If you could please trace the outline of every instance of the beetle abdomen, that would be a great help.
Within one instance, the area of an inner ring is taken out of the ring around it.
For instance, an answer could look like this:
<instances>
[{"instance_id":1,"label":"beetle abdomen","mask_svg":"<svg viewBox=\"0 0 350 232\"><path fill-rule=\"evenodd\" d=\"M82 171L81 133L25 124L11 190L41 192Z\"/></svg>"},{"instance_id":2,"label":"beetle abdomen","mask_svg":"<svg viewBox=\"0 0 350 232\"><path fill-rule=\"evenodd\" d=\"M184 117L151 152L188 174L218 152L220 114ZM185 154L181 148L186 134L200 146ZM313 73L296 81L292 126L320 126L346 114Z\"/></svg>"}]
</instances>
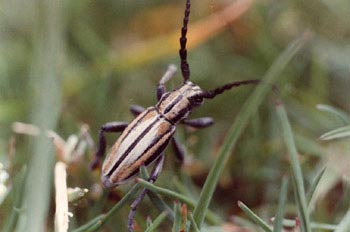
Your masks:
<instances>
[{"instance_id":1,"label":"beetle abdomen","mask_svg":"<svg viewBox=\"0 0 350 232\"><path fill-rule=\"evenodd\" d=\"M147 165L154 161L165 148L175 131L175 126L173 125L160 115L154 107L150 107L143 112L129 124L129 125L123 132L111 149L103 165L102 172L102 179L105 186L110 187L121 184L133 176L138 172L140 166L143 164Z\"/></svg>"}]
</instances>

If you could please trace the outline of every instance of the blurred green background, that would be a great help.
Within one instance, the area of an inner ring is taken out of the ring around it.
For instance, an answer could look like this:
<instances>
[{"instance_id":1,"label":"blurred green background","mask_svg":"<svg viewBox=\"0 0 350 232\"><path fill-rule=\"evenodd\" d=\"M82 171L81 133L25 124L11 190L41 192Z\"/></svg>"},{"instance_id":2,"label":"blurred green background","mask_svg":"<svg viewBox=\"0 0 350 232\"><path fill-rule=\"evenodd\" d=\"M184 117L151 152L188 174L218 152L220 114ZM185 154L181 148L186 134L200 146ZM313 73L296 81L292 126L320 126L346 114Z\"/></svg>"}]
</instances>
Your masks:
<instances>
[{"instance_id":1,"label":"blurred green background","mask_svg":"<svg viewBox=\"0 0 350 232\"><path fill-rule=\"evenodd\" d=\"M79 227L95 216L107 211L129 190L133 182L114 190L102 190L98 171L90 172L88 166L94 150L88 146L77 159L62 156L65 144L56 145L56 150L44 132L51 129L65 141L71 134L79 135L82 125L88 126L92 139L96 144L99 126L109 121L129 121L133 118L129 111L129 105L136 104L147 107L156 104L154 88L170 63L179 66L178 43L185 1L168 0L128 1L123 0L75 1L14 0L0 2L0 151L1 173L0 210L0 229L38 231L45 224L45 231L54 231L54 210L53 166L58 159L67 163L68 187L89 188L89 193L82 199L70 204L70 230ZM205 89L212 89L230 81L261 78L276 58L289 43L307 30L313 36L287 67L278 85L294 131L303 171L306 187L310 186L317 173L326 168L325 178L320 182L312 216L313 221L337 224L349 206L350 153L348 137L329 141L319 140L321 134L349 124L350 100L350 2L345 0L326 1L322 0L287 0L241 1L241 6L233 7L233 0L192 0L188 39L189 43L188 59L191 71L191 80ZM223 221L235 224L232 220L233 215L245 218L235 203L240 199L267 220L274 216L282 177L289 174L289 163L281 135L271 93L251 120L227 164L210 207ZM198 193L232 122L254 87L247 86L235 89L206 102L192 113L191 118L209 116L215 119L214 126L201 130L194 130L180 126L176 135L186 149L187 157L183 167L174 158L172 149L168 149L164 169L156 184L175 191L183 184L193 196ZM103 231L125 230L129 208L125 207L103 227ZM154 217L160 213L146 199L137 213L136 221L143 228L148 214ZM286 212L292 218L296 216L292 189L291 187ZM14 122L28 123L41 129L42 133L35 136L27 135L33 132L27 125L23 128ZM177 76L167 84L168 89L173 89L182 83L179 71ZM118 135L108 135L108 145L112 144ZM336 108L328 108L317 109L316 104L325 104ZM232 15L242 12L236 19L228 19L227 15ZM168 224L164 222L164 228L171 228Z\"/></svg>"}]
</instances>

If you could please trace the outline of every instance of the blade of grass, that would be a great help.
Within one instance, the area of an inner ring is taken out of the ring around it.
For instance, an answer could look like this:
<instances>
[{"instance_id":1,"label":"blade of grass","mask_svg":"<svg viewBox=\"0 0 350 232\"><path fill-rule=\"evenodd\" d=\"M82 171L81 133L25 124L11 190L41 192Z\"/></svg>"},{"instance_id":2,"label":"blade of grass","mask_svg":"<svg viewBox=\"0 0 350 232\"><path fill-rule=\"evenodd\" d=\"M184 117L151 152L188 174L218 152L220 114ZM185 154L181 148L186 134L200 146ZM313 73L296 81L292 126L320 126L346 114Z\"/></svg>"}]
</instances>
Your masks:
<instances>
[{"instance_id":1,"label":"blade of grass","mask_svg":"<svg viewBox=\"0 0 350 232\"><path fill-rule=\"evenodd\" d=\"M280 120L283 132L283 136L287 147L292 169L294 186L295 193L298 205L302 228L307 232L311 232L310 222L309 218L309 214L307 208L307 204L303 178L302 172L298 158L298 155L294 140L293 133L286 113L284 107L282 103L276 105L277 113Z\"/></svg>"},{"instance_id":2,"label":"blade of grass","mask_svg":"<svg viewBox=\"0 0 350 232\"><path fill-rule=\"evenodd\" d=\"M169 218L169 219L173 219L174 217L174 213L171 208L167 205L159 195L154 193L154 192L151 191L146 194L148 195L150 200L155 206L159 211L164 212L162 211L166 211L168 212L167 215Z\"/></svg>"},{"instance_id":3,"label":"blade of grass","mask_svg":"<svg viewBox=\"0 0 350 232\"><path fill-rule=\"evenodd\" d=\"M146 232L150 232L155 231L155 230L165 219L168 215L169 212L165 211L161 213L153 222L145 231Z\"/></svg>"},{"instance_id":4,"label":"blade of grass","mask_svg":"<svg viewBox=\"0 0 350 232\"><path fill-rule=\"evenodd\" d=\"M191 227L194 232L200 232L200 231L195 221L192 213L190 213L189 216L189 218L191 222Z\"/></svg>"},{"instance_id":5,"label":"blade of grass","mask_svg":"<svg viewBox=\"0 0 350 232\"><path fill-rule=\"evenodd\" d=\"M176 199L186 204L192 208L194 208L196 204L194 200L176 192L163 188L160 187L150 183L144 180L139 178L140 179L136 179L141 186L146 188L153 192L155 192L161 194L161 195L169 197L173 199ZM212 212L209 209L206 214L206 218L210 224L215 224L213 225L221 224L222 220Z\"/></svg>"},{"instance_id":6,"label":"blade of grass","mask_svg":"<svg viewBox=\"0 0 350 232\"><path fill-rule=\"evenodd\" d=\"M333 232L349 232L350 230L350 211L349 209L339 224L337 229Z\"/></svg>"},{"instance_id":7,"label":"blade of grass","mask_svg":"<svg viewBox=\"0 0 350 232\"><path fill-rule=\"evenodd\" d=\"M31 86L33 90L32 96L32 108L30 108L32 123L40 128L47 130L52 130L56 127L61 107L60 99L61 87L58 68L62 57L62 39L63 35L60 22L62 5L60 1L56 0L52 1L41 1L35 1L34 9L38 10L32 14L36 16L35 21L35 28L33 31L33 48L34 50L31 77ZM21 215L19 220L18 231L35 232L39 232L44 231L48 216L49 202L51 191L54 160L54 150L51 141L45 135L41 135L35 138L25 186L23 206L26 210L24 214Z\"/></svg>"},{"instance_id":8,"label":"blade of grass","mask_svg":"<svg viewBox=\"0 0 350 232\"><path fill-rule=\"evenodd\" d=\"M14 198L13 203L13 207L10 214L8 219L6 219L5 224L2 230L0 231L6 232L10 232L15 231L15 227L20 213L20 209L22 202L24 191L24 186L27 170L25 165L16 176L14 180L13 187L11 191L11 195L12 193Z\"/></svg>"},{"instance_id":9,"label":"blade of grass","mask_svg":"<svg viewBox=\"0 0 350 232\"><path fill-rule=\"evenodd\" d=\"M337 225L329 224L319 223L315 222L311 222L311 227L312 229L321 230L329 230L333 231L339 227ZM287 227L292 228L296 227L298 222L294 219L283 219L283 226Z\"/></svg>"},{"instance_id":10,"label":"blade of grass","mask_svg":"<svg viewBox=\"0 0 350 232\"><path fill-rule=\"evenodd\" d=\"M75 232L84 232L93 231L97 231L101 225L100 225L103 220L105 220L105 214L102 214L92 219L88 222L85 224L74 230L72 231Z\"/></svg>"},{"instance_id":11,"label":"blade of grass","mask_svg":"<svg viewBox=\"0 0 350 232\"><path fill-rule=\"evenodd\" d=\"M278 210L275 219L274 223L274 227L273 232L281 232L282 230L283 219L285 204L287 195L288 185L288 181L286 177L284 177L282 181L281 192L280 191Z\"/></svg>"},{"instance_id":12,"label":"blade of grass","mask_svg":"<svg viewBox=\"0 0 350 232\"><path fill-rule=\"evenodd\" d=\"M321 141L322 140L330 140L338 138L342 138L350 136L350 126L345 126L333 130L323 134L323 135L320 136Z\"/></svg>"},{"instance_id":13,"label":"blade of grass","mask_svg":"<svg viewBox=\"0 0 350 232\"><path fill-rule=\"evenodd\" d=\"M74 230L73 232L79 232L94 231L98 231L104 223L105 223L120 209L134 196L139 189L140 188L139 184L135 184L129 191L112 209L105 214L99 215L80 227Z\"/></svg>"},{"instance_id":14,"label":"blade of grass","mask_svg":"<svg viewBox=\"0 0 350 232\"><path fill-rule=\"evenodd\" d=\"M333 231L337 229L338 227L338 225L327 224L321 223L312 222L311 224L311 228L313 229L322 230L320 229L324 230L328 230Z\"/></svg>"},{"instance_id":15,"label":"blade of grass","mask_svg":"<svg viewBox=\"0 0 350 232\"><path fill-rule=\"evenodd\" d=\"M318 186L319 183L322 177L325 172L326 168L323 168L317 175L311 185L308 192L307 193L306 197L308 204L309 202L308 207L309 210L310 203L317 186Z\"/></svg>"},{"instance_id":16,"label":"blade of grass","mask_svg":"<svg viewBox=\"0 0 350 232\"><path fill-rule=\"evenodd\" d=\"M272 230L266 222L265 222L251 210L242 202L240 201L238 201L238 205L240 209L241 208L248 217L258 225L266 232L272 232Z\"/></svg>"},{"instance_id":17,"label":"blade of grass","mask_svg":"<svg viewBox=\"0 0 350 232\"><path fill-rule=\"evenodd\" d=\"M180 231L181 223L181 218L180 205L179 201L175 201L174 204L174 213L175 213L173 225L172 232L176 232Z\"/></svg>"},{"instance_id":18,"label":"blade of grass","mask_svg":"<svg viewBox=\"0 0 350 232\"><path fill-rule=\"evenodd\" d=\"M272 84L274 84L281 75L282 72L287 65L310 37L308 33L304 33L301 37L292 42L281 54L272 65L265 75L261 84L256 87L256 89L243 106L241 111L237 116L235 121L229 131L224 143L221 147L218 156L209 172L209 173L202 189L198 203L194 211L194 218L199 228L199 230L204 219L204 216L207 210L220 176L227 161L231 153L231 151L244 129L247 125L251 116L255 113L265 97L270 90Z\"/></svg>"},{"instance_id":19,"label":"blade of grass","mask_svg":"<svg viewBox=\"0 0 350 232\"><path fill-rule=\"evenodd\" d=\"M187 206L186 204L182 204L181 209L181 224L180 231L183 232L186 230L188 223L188 213Z\"/></svg>"},{"instance_id":20,"label":"blade of grass","mask_svg":"<svg viewBox=\"0 0 350 232\"><path fill-rule=\"evenodd\" d=\"M326 112L327 112L334 115L339 118L341 122L345 125L346 125L350 124L350 119L349 115L348 115L344 112L343 111L332 106L327 105L323 104L319 104L315 107L320 110Z\"/></svg>"}]
</instances>

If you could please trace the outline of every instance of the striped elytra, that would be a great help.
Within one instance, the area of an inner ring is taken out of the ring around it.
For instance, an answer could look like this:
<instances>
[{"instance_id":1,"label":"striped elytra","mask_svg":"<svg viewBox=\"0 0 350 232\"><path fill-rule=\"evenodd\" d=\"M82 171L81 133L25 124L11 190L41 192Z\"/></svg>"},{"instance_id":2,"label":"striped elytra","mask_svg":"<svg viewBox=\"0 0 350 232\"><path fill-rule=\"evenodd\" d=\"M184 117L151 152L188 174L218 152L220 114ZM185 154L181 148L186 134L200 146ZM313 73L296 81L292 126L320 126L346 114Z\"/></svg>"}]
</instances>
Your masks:
<instances>
[{"instance_id":1,"label":"striped elytra","mask_svg":"<svg viewBox=\"0 0 350 232\"><path fill-rule=\"evenodd\" d=\"M199 87L190 82L187 82L179 88L164 94L156 106L148 108L134 119L126 128L112 147L104 162L102 169L102 182L107 187L113 187L122 184L138 173L139 168L143 165L148 165L157 158L166 147L175 132L176 124L188 116L193 106L190 100L192 96L202 92Z\"/></svg>"}]
</instances>

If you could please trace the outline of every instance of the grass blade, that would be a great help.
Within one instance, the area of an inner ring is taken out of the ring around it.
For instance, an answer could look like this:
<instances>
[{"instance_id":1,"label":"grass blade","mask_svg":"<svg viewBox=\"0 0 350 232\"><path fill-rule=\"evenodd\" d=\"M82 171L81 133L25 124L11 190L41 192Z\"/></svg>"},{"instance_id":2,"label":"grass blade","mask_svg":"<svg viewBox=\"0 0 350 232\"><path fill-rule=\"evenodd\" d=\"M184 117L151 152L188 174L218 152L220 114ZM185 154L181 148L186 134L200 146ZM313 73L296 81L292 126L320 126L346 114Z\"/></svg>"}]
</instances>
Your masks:
<instances>
[{"instance_id":1,"label":"grass blade","mask_svg":"<svg viewBox=\"0 0 350 232\"><path fill-rule=\"evenodd\" d=\"M308 33L304 33L301 37L297 39L288 46L276 60L264 76L262 84L258 85L256 89L243 106L241 111L237 116L235 121L230 129L223 145L222 145L217 158L212 166L202 189L198 203L194 211L194 218L200 230L200 228L202 223L215 189L217 185L219 178L228 159L232 149L241 134L248 123L252 115L256 112L266 95L271 90L271 85L275 83L280 76L283 70L301 48L308 39Z\"/></svg>"},{"instance_id":2,"label":"grass blade","mask_svg":"<svg viewBox=\"0 0 350 232\"><path fill-rule=\"evenodd\" d=\"M10 214L9 215L8 219L6 219L5 224L2 230L4 232L10 232L15 231L15 227L19 217L20 211L21 206L23 197L22 194L24 194L24 185L27 172L27 169L25 165L16 176L14 180L13 187L10 194L13 194L13 198L14 198L13 202L13 207Z\"/></svg>"},{"instance_id":3,"label":"grass blade","mask_svg":"<svg viewBox=\"0 0 350 232\"><path fill-rule=\"evenodd\" d=\"M180 231L181 224L181 220L180 203L177 201L175 201L174 204L174 213L175 213L173 225L172 232L176 232Z\"/></svg>"},{"instance_id":4,"label":"grass blade","mask_svg":"<svg viewBox=\"0 0 350 232\"><path fill-rule=\"evenodd\" d=\"M258 225L266 232L272 232L272 230L269 226L268 224L267 224L251 210L242 202L240 201L238 201L238 205L240 209L241 208L248 217Z\"/></svg>"},{"instance_id":5,"label":"grass blade","mask_svg":"<svg viewBox=\"0 0 350 232\"><path fill-rule=\"evenodd\" d=\"M323 135L320 136L321 141L322 140L330 140L334 139L347 137L350 136L350 126L345 126L333 130L323 134Z\"/></svg>"},{"instance_id":6,"label":"grass blade","mask_svg":"<svg viewBox=\"0 0 350 232\"><path fill-rule=\"evenodd\" d=\"M285 204L287 196L288 185L288 181L286 177L284 177L282 181L281 192L280 191L278 210L275 219L274 223L274 227L273 232L281 232L282 230L283 219Z\"/></svg>"},{"instance_id":7,"label":"grass blade","mask_svg":"<svg viewBox=\"0 0 350 232\"><path fill-rule=\"evenodd\" d=\"M192 213L190 213L189 216L189 218L191 222L191 227L194 232L200 232L200 231L195 221Z\"/></svg>"},{"instance_id":8,"label":"grass blade","mask_svg":"<svg viewBox=\"0 0 350 232\"><path fill-rule=\"evenodd\" d=\"M153 222L145 231L146 232L151 232L155 230L165 219L168 215L168 213L169 212L165 211L161 213Z\"/></svg>"},{"instance_id":9,"label":"grass blade","mask_svg":"<svg viewBox=\"0 0 350 232\"><path fill-rule=\"evenodd\" d=\"M306 196L307 200L308 203L310 204L312 198L317 186L318 186L319 183L322 177L325 172L326 168L323 168L318 174L315 178L315 179L312 183L308 192Z\"/></svg>"},{"instance_id":10,"label":"grass blade","mask_svg":"<svg viewBox=\"0 0 350 232\"><path fill-rule=\"evenodd\" d=\"M316 106L319 110L330 113L334 115L338 118L339 118L341 122L345 125L346 125L350 124L350 120L349 115L348 115L344 112L339 109L332 106L327 105L323 104L319 104Z\"/></svg>"},{"instance_id":11,"label":"grass blade","mask_svg":"<svg viewBox=\"0 0 350 232\"><path fill-rule=\"evenodd\" d=\"M59 75L59 66L62 53L62 35L60 20L62 4L59 0L49 1L42 1L36 1L33 9L37 9L33 14L35 16L35 28L33 31L33 44L34 50L31 77L31 87L33 91L31 114L32 123L40 128L47 130L53 130L56 126L60 113L61 85ZM46 137L47 136L42 134L35 139L32 151L32 155L28 169L28 173L25 186L25 194L22 206L26 209L25 213L20 216L19 221L18 231L35 232L39 232L44 231L48 215L51 190L52 183L51 178L53 174L54 160L54 151L51 140Z\"/></svg>"},{"instance_id":12,"label":"grass blade","mask_svg":"<svg viewBox=\"0 0 350 232\"><path fill-rule=\"evenodd\" d=\"M184 203L193 208L195 207L196 203L194 200L176 192L163 188L160 187L150 183L144 180L139 178L140 179L136 179L141 186L146 188L153 192L169 197L173 199L177 199L183 203ZM219 224L222 222L220 218L216 216L213 212L209 211L206 214L206 218L208 222L215 225L215 224Z\"/></svg>"},{"instance_id":13,"label":"grass blade","mask_svg":"<svg viewBox=\"0 0 350 232\"><path fill-rule=\"evenodd\" d=\"M333 232L349 232L350 230L350 211L349 209L339 224L337 229Z\"/></svg>"},{"instance_id":14,"label":"grass blade","mask_svg":"<svg viewBox=\"0 0 350 232\"><path fill-rule=\"evenodd\" d=\"M283 136L287 147L292 169L294 185L295 189L295 193L299 209L299 211L302 227L306 232L311 232L309 216L307 208L307 204L305 192L302 172L298 158L298 155L294 140L293 133L286 113L283 104L277 104L276 109L277 107L277 113L279 117L283 132Z\"/></svg>"},{"instance_id":15,"label":"grass blade","mask_svg":"<svg viewBox=\"0 0 350 232\"><path fill-rule=\"evenodd\" d=\"M120 209L135 195L138 190L140 186L136 183L129 191L112 209L105 214L100 215L94 218L85 224L78 228L73 231L74 232L96 231L98 231L103 224L110 218Z\"/></svg>"}]
</instances>

